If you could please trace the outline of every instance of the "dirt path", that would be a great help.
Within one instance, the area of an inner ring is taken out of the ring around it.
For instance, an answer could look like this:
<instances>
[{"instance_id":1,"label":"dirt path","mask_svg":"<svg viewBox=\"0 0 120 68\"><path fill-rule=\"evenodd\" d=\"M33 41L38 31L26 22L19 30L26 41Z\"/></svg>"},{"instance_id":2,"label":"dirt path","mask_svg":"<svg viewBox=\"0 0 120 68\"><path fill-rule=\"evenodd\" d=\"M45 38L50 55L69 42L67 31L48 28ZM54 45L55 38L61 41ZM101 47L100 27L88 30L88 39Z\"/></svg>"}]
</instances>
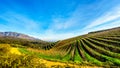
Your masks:
<instances>
[{"instance_id":1,"label":"dirt path","mask_svg":"<svg viewBox=\"0 0 120 68\"><path fill-rule=\"evenodd\" d=\"M73 68L101 68L103 67L90 66L82 66L74 64L67 63L69 64L65 63L59 62L50 61L42 59L39 60L43 63L45 63L46 66L50 68L52 67L55 68L53 67L59 65L63 67L69 65L67 66L71 66Z\"/></svg>"}]
</instances>

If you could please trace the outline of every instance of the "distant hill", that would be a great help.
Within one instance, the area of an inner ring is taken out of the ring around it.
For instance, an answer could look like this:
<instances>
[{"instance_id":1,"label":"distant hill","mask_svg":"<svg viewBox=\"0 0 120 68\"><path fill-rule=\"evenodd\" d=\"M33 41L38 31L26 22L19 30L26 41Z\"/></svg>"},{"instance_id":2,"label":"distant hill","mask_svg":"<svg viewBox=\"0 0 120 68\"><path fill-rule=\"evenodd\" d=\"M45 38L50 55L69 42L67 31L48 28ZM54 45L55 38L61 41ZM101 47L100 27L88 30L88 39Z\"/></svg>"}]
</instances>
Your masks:
<instances>
[{"instance_id":1,"label":"distant hill","mask_svg":"<svg viewBox=\"0 0 120 68\"><path fill-rule=\"evenodd\" d=\"M41 40L36 38L20 33L14 32L0 32L0 37L11 37L24 39L31 40Z\"/></svg>"},{"instance_id":2,"label":"distant hill","mask_svg":"<svg viewBox=\"0 0 120 68\"><path fill-rule=\"evenodd\" d=\"M55 45L55 43L53 42L49 42L38 39L24 34L15 32L0 32L0 44L12 44L10 45L15 46L17 45L15 44L21 45L27 47L35 48L40 49L48 49L53 48L51 47ZM15 45L13 45L14 43ZM50 48L47 48L48 47Z\"/></svg>"}]
</instances>

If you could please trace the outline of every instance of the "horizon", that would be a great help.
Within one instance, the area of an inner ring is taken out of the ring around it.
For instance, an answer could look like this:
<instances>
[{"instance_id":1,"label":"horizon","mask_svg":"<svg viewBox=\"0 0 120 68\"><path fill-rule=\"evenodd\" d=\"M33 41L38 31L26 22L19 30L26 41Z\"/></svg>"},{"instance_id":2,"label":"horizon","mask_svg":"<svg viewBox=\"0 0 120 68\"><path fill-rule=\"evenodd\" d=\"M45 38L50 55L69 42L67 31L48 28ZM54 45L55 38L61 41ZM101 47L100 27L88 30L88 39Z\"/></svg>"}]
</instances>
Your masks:
<instances>
[{"instance_id":1,"label":"horizon","mask_svg":"<svg viewBox=\"0 0 120 68\"><path fill-rule=\"evenodd\" d=\"M107 29L118 27L120 27L120 4L119 0L59 0L36 0L37 1L29 0L0 0L0 10L1 8L0 15L0 28L1 26L0 32L8 32L6 31L15 32L26 34L33 37L38 38L45 41L54 41L61 40L77 36L81 35L86 34L89 32Z\"/></svg>"},{"instance_id":2,"label":"horizon","mask_svg":"<svg viewBox=\"0 0 120 68\"><path fill-rule=\"evenodd\" d=\"M111 28L105 29L92 31L90 32L102 31L112 29L116 28L120 28L120 27L115 27ZM24 33L14 32L12 33L17 33L27 35L27 36L35 38L41 40L40 38L35 37L31 35L26 34ZM42 40L45 41L52 42L59 41L61 40ZM80 34L82 35L77 35L79 36L86 35L84 34ZM13 32L11 31L3 31L6 32ZM76 36L72 37L69 37L71 38L78 37ZM69 39L69 38L64 38L66 39L62 39L62 40ZM87 34L91 33L89 32L87 33L85 34Z\"/></svg>"}]
</instances>

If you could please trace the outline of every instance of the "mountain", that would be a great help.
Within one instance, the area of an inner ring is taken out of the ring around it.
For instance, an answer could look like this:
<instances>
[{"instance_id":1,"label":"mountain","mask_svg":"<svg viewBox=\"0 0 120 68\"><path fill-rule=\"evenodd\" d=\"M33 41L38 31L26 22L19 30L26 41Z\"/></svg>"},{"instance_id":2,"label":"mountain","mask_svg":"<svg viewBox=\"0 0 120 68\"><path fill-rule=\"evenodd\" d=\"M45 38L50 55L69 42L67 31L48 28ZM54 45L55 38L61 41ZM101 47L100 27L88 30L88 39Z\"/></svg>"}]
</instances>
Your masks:
<instances>
[{"instance_id":1,"label":"mountain","mask_svg":"<svg viewBox=\"0 0 120 68\"><path fill-rule=\"evenodd\" d=\"M12 46L16 46L16 44L19 45L23 46L28 47L39 49L43 48L44 50L49 44L50 46L54 45L50 42L45 41L32 37L21 33L13 32L0 32L0 44L10 44Z\"/></svg>"},{"instance_id":2,"label":"mountain","mask_svg":"<svg viewBox=\"0 0 120 68\"><path fill-rule=\"evenodd\" d=\"M20 33L14 32L0 32L0 37L11 37L23 39L30 40L41 40L36 38Z\"/></svg>"}]
</instances>

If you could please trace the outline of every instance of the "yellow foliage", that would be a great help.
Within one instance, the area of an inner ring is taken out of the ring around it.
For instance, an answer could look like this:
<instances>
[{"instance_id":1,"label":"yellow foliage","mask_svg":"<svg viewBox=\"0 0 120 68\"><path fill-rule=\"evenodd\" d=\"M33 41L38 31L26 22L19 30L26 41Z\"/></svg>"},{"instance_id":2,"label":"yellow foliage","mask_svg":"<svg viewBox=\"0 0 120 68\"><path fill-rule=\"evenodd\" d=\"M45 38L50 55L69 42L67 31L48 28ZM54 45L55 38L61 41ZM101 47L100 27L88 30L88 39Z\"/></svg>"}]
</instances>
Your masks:
<instances>
[{"instance_id":1,"label":"yellow foliage","mask_svg":"<svg viewBox=\"0 0 120 68\"><path fill-rule=\"evenodd\" d=\"M10 53L14 54L21 55L21 54L18 49L19 48L11 47L10 49Z\"/></svg>"},{"instance_id":2,"label":"yellow foliage","mask_svg":"<svg viewBox=\"0 0 120 68\"><path fill-rule=\"evenodd\" d=\"M10 45L8 44L0 44L0 55L3 55L8 53L10 49Z\"/></svg>"}]
</instances>

